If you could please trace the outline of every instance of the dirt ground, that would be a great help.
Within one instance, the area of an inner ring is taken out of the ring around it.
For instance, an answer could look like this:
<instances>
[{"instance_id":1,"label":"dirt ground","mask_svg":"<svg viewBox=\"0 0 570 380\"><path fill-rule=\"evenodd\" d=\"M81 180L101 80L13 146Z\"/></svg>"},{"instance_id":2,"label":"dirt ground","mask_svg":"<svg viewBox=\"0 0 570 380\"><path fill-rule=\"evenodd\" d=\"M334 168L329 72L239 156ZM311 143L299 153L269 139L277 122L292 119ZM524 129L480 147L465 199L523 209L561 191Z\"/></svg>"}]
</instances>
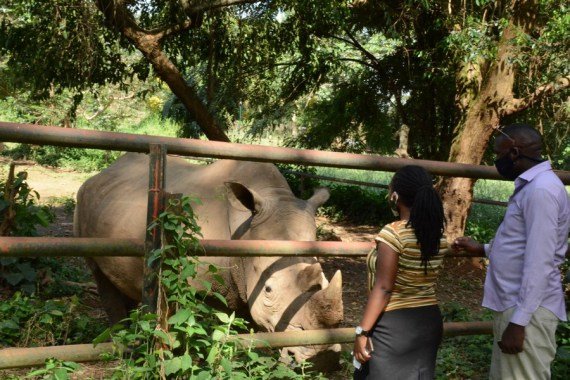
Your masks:
<instances>
[{"instance_id":1,"label":"dirt ground","mask_svg":"<svg viewBox=\"0 0 570 380\"><path fill-rule=\"evenodd\" d=\"M446 262L444 271L440 276L438 287L439 298L442 303L446 303L454 301L474 311L479 311L482 297L483 273L464 260L450 260ZM357 326L366 300L366 271L364 258L336 258L334 259L320 259L327 278L331 278L337 269L342 270L343 284L344 319L343 327ZM79 173L70 170L52 169L30 164L16 169L28 171L28 183L32 188L40 193L42 203L60 203L75 196L79 187L91 174ZM378 226L354 225L349 225L341 223L334 223L322 217L318 217L317 223L327 240L332 240L348 242L367 241L372 241L379 228ZM63 237L72 235L72 214L66 211L64 206L54 208L56 215L56 220L50 227L40 229L40 236L58 236ZM85 364L83 373L89 375L81 377L101 378L101 364ZM95 309L99 306L96 295L89 302ZM6 168L6 160L0 160L0 165ZM83 265L80 259L77 265Z\"/></svg>"}]
</instances>

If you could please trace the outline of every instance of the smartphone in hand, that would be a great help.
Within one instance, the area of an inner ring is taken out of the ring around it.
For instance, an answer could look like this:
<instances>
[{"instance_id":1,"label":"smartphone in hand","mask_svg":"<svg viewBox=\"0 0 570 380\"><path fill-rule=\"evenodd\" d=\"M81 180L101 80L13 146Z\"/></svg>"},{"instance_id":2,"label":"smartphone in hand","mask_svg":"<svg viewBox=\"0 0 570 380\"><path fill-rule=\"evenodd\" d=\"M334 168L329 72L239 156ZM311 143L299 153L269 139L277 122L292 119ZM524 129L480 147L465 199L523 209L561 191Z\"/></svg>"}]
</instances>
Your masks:
<instances>
[{"instance_id":1,"label":"smartphone in hand","mask_svg":"<svg viewBox=\"0 0 570 380\"><path fill-rule=\"evenodd\" d=\"M362 365L354 356L353 359L353 365L357 370L361 370L360 369Z\"/></svg>"}]
</instances>

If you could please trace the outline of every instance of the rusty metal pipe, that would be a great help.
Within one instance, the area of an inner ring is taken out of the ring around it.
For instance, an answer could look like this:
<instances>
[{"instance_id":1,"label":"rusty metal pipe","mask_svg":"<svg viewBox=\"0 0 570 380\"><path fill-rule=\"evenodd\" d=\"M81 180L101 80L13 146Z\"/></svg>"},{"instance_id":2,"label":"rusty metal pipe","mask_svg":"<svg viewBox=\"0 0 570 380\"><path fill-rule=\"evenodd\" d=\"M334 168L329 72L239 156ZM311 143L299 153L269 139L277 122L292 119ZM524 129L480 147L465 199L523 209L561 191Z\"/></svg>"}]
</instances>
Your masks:
<instances>
[{"instance_id":1,"label":"rusty metal pipe","mask_svg":"<svg viewBox=\"0 0 570 380\"><path fill-rule=\"evenodd\" d=\"M425 160L388 157L310 150L231 143L141 135L125 133L75 129L15 123L0 122L0 141L112 150L140 152L148 152L148 146L152 143L165 145L169 153L190 156L219 158L266 162L292 163L297 164L394 172L406 165L413 164L421 166L436 175L503 180L494 167L487 166ZM556 172L565 184L570 184L570 172Z\"/></svg>"},{"instance_id":2,"label":"rusty metal pipe","mask_svg":"<svg viewBox=\"0 0 570 380\"><path fill-rule=\"evenodd\" d=\"M0 237L0 257L81 257L104 256L143 256L144 252L144 244L143 240L107 238L80 238L40 237Z\"/></svg>"},{"instance_id":3,"label":"rusty metal pipe","mask_svg":"<svg viewBox=\"0 0 570 380\"><path fill-rule=\"evenodd\" d=\"M61 360L78 362L101 361L101 354L114 353L113 343L103 343L96 346L89 344L26 348L8 348L0 350L0 369L36 366L43 365L46 359L53 357ZM241 339L244 345L259 348L273 347L273 348L304 345L346 343L354 342L354 328L340 328L336 329L309 330L303 331L291 331L268 333L240 334L230 339ZM444 335L450 337L464 335L485 335L492 334L492 322L449 322L444 324Z\"/></svg>"},{"instance_id":4,"label":"rusty metal pipe","mask_svg":"<svg viewBox=\"0 0 570 380\"><path fill-rule=\"evenodd\" d=\"M226 256L249 257L270 256L325 257L364 257L376 244L372 242L353 242L319 241L310 242L292 241L248 240L201 240L201 247L197 250L189 253L199 256ZM120 256L144 256L144 242L130 239L96 238L19 237L0 237L0 257L40 257L45 256L66 257L70 256L85 257ZM470 255L454 254L449 251L448 257L474 257Z\"/></svg>"},{"instance_id":5,"label":"rusty metal pipe","mask_svg":"<svg viewBox=\"0 0 570 380\"><path fill-rule=\"evenodd\" d=\"M287 173L301 177L322 180L330 182L334 182L350 184L360 186L378 188L384 189L388 189L390 185L367 182L360 181L356 180L344 179L334 177L317 175L301 172L296 171L284 170L283 172ZM476 203L500 206L506 207L508 204L507 202L484 199L473 198L471 202Z\"/></svg>"}]
</instances>

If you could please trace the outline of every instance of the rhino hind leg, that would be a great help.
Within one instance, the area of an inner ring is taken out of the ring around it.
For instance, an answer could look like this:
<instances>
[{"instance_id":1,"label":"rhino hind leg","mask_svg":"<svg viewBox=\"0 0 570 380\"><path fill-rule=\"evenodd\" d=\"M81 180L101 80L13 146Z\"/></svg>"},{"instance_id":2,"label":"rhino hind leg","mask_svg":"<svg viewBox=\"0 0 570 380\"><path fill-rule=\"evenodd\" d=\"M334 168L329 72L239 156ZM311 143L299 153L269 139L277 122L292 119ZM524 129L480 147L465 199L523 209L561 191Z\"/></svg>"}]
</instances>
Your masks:
<instances>
[{"instance_id":1,"label":"rhino hind leg","mask_svg":"<svg viewBox=\"0 0 570 380\"><path fill-rule=\"evenodd\" d=\"M127 317L129 312L138 306L138 301L133 300L120 292L120 291L104 274L94 261L90 259L87 259L96 283L101 302L106 312L111 326L118 323L122 320Z\"/></svg>"}]
</instances>

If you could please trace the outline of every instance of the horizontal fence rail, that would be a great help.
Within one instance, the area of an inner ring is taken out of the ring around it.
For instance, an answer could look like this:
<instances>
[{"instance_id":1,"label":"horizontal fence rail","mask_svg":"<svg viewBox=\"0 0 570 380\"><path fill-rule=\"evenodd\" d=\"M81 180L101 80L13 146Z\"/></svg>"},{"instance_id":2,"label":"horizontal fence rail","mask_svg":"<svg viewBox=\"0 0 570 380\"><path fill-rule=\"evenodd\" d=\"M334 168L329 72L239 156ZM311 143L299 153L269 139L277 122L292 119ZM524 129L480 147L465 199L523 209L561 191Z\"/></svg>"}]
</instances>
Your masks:
<instances>
[{"instance_id":1,"label":"horizontal fence rail","mask_svg":"<svg viewBox=\"0 0 570 380\"><path fill-rule=\"evenodd\" d=\"M311 150L209 141L132 134L126 133L86 130L27 124L0 122L0 141L100 149L139 152L148 152L149 144L164 144L169 153L190 156L219 158L266 162L273 162L332 167L374 170L394 172L406 165L413 164L421 166L435 175L502 180L494 167L437 161L367 155ZM570 184L570 172L556 172L565 184Z\"/></svg>"},{"instance_id":2,"label":"horizontal fence rail","mask_svg":"<svg viewBox=\"0 0 570 380\"><path fill-rule=\"evenodd\" d=\"M199 256L226 256L249 257L272 256L323 257L364 257L376 246L374 242L300 241L241 240L200 240L201 246L195 251L187 253ZM144 242L130 239L51 237L1 237L0 242L0 257L42 257L49 256L64 257L68 256L87 257L114 256L144 256ZM468 254L456 254L448 250L445 254L450 257L475 257Z\"/></svg>"},{"instance_id":3,"label":"horizontal fence rail","mask_svg":"<svg viewBox=\"0 0 570 380\"><path fill-rule=\"evenodd\" d=\"M0 350L0 369L36 366L43 365L46 359L53 357L64 361L85 362L101 360L101 354L111 354L115 351L112 343L103 343L96 346L89 344L27 348L8 348ZM269 333L241 334L229 338L241 340L244 345L259 348L270 347L274 348L304 345L326 345L338 343L350 343L354 341L354 328L331 329L277 332ZM444 335L448 337L467 335L487 335L492 334L492 322L481 321L483 322L450 322L444 323Z\"/></svg>"},{"instance_id":4,"label":"horizontal fence rail","mask_svg":"<svg viewBox=\"0 0 570 380\"><path fill-rule=\"evenodd\" d=\"M355 180L332 177L327 176L315 175L307 173L295 171L285 170L283 172L303 178L308 178L326 181L331 182L335 182L348 184L366 187L371 187L385 189L389 189L389 185L367 182ZM472 201L473 203L477 203L489 205L501 206L505 207L509 204L507 202L484 199L473 198Z\"/></svg>"}]
</instances>

